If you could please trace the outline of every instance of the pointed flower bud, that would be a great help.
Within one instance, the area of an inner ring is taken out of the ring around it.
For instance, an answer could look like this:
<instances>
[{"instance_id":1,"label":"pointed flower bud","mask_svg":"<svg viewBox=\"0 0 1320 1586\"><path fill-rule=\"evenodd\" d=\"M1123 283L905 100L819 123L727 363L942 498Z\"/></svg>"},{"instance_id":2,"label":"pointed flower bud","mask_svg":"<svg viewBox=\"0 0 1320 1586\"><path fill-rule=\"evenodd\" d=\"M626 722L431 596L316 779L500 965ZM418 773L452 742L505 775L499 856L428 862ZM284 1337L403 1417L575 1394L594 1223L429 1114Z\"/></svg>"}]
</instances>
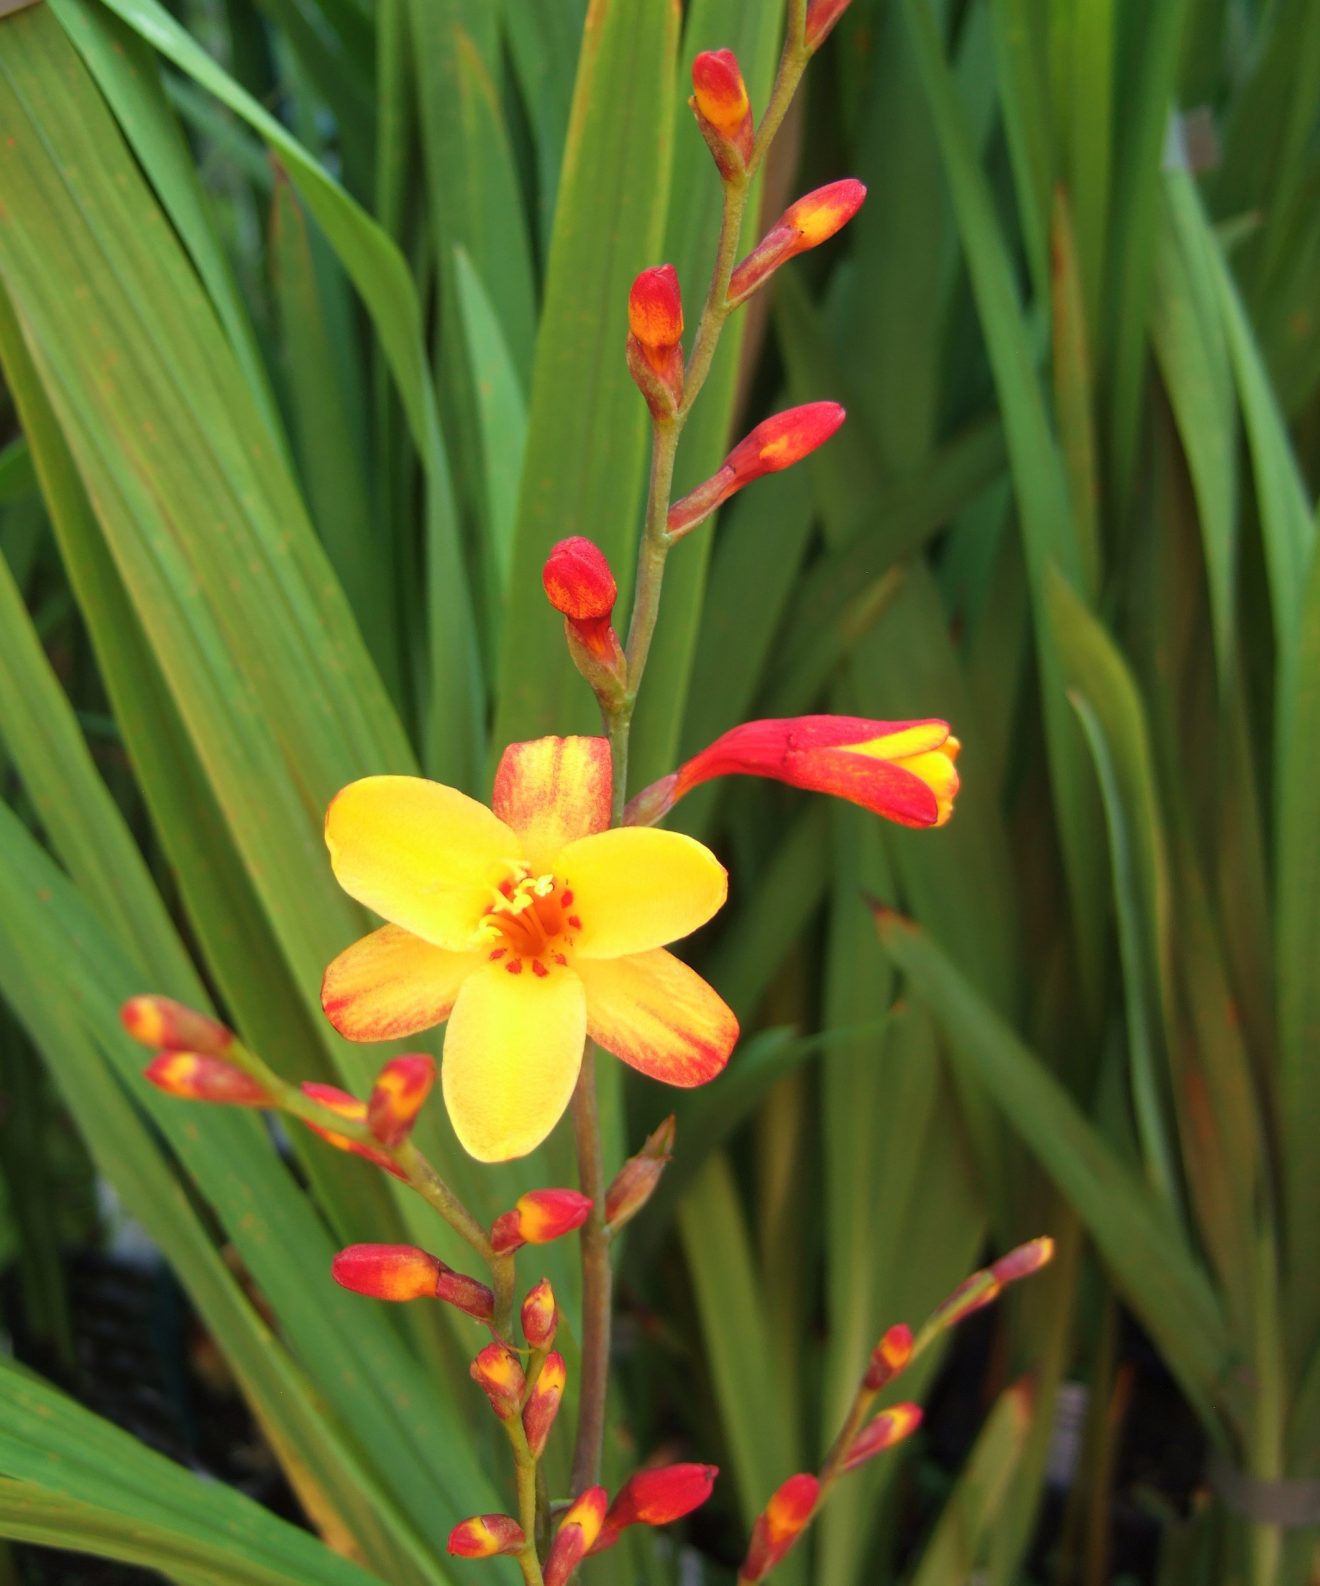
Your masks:
<instances>
[{"instance_id":1,"label":"pointed flower bud","mask_svg":"<svg viewBox=\"0 0 1320 1586\"><path fill-rule=\"evenodd\" d=\"M608 1495L604 1487L594 1485L582 1493L564 1514L543 1567L544 1586L565 1586L582 1560L591 1549L600 1531L608 1502Z\"/></svg>"},{"instance_id":2,"label":"pointed flower bud","mask_svg":"<svg viewBox=\"0 0 1320 1586\"><path fill-rule=\"evenodd\" d=\"M557 1352L552 1352L547 1357L528 1397L522 1416L524 1430L533 1459L539 1459L543 1451L565 1390L567 1378L566 1366L563 1356Z\"/></svg>"},{"instance_id":3,"label":"pointed flower bud","mask_svg":"<svg viewBox=\"0 0 1320 1586\"><path fill-rule=\"evenodd\" d=\"M852 0L809 0L805 25L805 44L810 53L818 49L843 15Z\"/></svg>"},{"instance_id":4,"label":"pointed flower bud","mask_svg":"<svg viewBox=\"0 0 1320 1586\"><path fill-rule=\"evenodd\" d=\"M1044 1236L1032 1240L1014 1249L991 1265L990 1272L1001 1287L1031 1275L1040 1270L1052 1260L1054 1252L1054 1242L1052 1238Z\"/></svg>"},{"instance_id":5,"label":"pointed flower bud","mask_svg":"<svg viewBox=\"0 0 1320 1586\"><path fill-rule=\"evenodd\" d=\"M526 1545L526 1537L521 1527L512 1517L502 1514L486 1514L465 1519L451 1531L448 1541L448 1552L452 1555L465 1558L479 1559L520 1552Z\"/></svg>"},{"instance_id":6,"label":"pointed flower bud","mask_svg":"<svg viewBox=\"0 0 1320 1586\"><path fill-rule=\"evenodd\" d=\"M496 1415L502 1420L512 1420L519 1412L526 1385L521 1364L515 1352L502 1342L492 1342L479 1352L470 1367L470 1374L486 1394Z\"/></svg>"},{"instance_id":7,"label":"pointed flower bud","mask_svg":"<svg viewBox=\"0 0 1320 1586\"><path fill-rule=\"evenodd\" d=\"M669 508L667 527L671 540L688 533L739 490L755 480L793 465L825 443L845 420L845 410L837 403L827 401L808 404L781 412L762 422L729 454L719 471Z\"/></svg>"},{"instance_id":8,"label":"pointed flower bud","mask_svg":"<svg viewBox=\"0 0 1320 1586\"><path fill-rule=\"evenodd\" d=\"M895 1378L909 1364L913 1351L913 1335L910 1327L905 1324L897 1324L887 1330L874 1348L864 1380L864 1388L871 1392L877 1392Z\"/></svg>"},{"instance_id":9,"label":"pointed flower bud","mask_svg":"<svg viewBox=\"0 0 1320 1586\"><path fill-rule=\"evenodd\" d=\"M543 567L543 585L551 605L565 616L565 639L575 665L599 695L610 699L623 684L625 669L623 649L612 623L612 613L618 590L614 576L602 551L586 537L574 536L556 543Z\"/></svg>"},{"instance_id":10,"label":"pointed flower bud","mask_svg":"<svg viewBox=\"0 0 1320 1586\"><path fill-rule=\"evenodd\" d=\"M629 370L656 418L672 417L682 397L684 368L682 341L684 322L681 293L677 273L672 263L643 270L634 280L629 294L629 332L627 354Z\"/></svg>"},{"instance_id":11,"label":"pointed flower bud","mask_svg":"<svg viewBox=\"0 0 1320 1586\"><path fill-rule=\"evenodd\" d=\"M738 305L754 293L779 267L790 259L827 241L855 215L866 195L865 185L853 179L845 179L813 190L788 208L753 251L736 266L732 274L726 300L730 307Z\"/></svg>"},{"instance_id":12,"label":"pointed flower bud","mask_svg":"<svg viewBox=\"0 0 1320 1586\"><path fill-rule=\"evenodd\" d=\"M250 1107L267 1107L275 1105L275 1100L260 1082L231 1063L205 1053L169 1050L160 1053L144 1070L145 1077L160 1090L182 1099Z\"/></svg>"},{"instance_id":13,"label":"pointed flower bud","mask_svg":"<svg viewBox=\"0 0 1320 1586\"><path fill-rule=\"evenodd\" d=\"M494 1313L493 1291L473 1279L458 1273L420 1248L404 1245L358 1244L338 1252L332 1264L332 1276L342 1287L374 1298L399 1302L425 1298L444 1300L479 1321L490 1322Z\"/></svg>"},{"instance_id":14,"label":"pointed flower bud","mask_svg":"<svg viewBox=\"0 0 1320 1586\"><path fill-rule=\"evenodd\" d=\"M606 1195L605 1222L612 1232L623 1226L643 1208L654 1191L672 1155L676 1126L675 1115L670 1115L647 1139L639 1153L625 1161L610 1185Z\"/></svg>"},{"instance_id":15,"label":"pointed flower bud","mask_svg":"<svg viewBox=\"0 0 1320 1586\"><path fill-rule=\"evenodd\" d=\"M871 1420L856 1437L844 1456L841 1468L844 1472L852 1471L872 1458L911 1435L921 1423L923 1416L921 1407L913 1403L904 1403L885 1410Z\"/></svg>"},{"instance_id":16,"label":"pointed flower bud","mask_svg":"<svg viewBox=\"0 0 1320 1586\"><path fill-rule=\"evenodd\" d=\"M558 1314L556 1300L549 1280L544 1278L526 1294L521 1310L521 1324L524 1337L528 1345L534 1350L548 1350L553 1343L558 1323Z\"/></svg>"},{"instance_id":17,"label":"pointed flower bud","mask_svg":"<svg viewBox=\"0 0 1320 1586\"><path fill-rule=\"evenodd\" d=\"M301 1090L305 1095L328 1110L355 1124L366 1124L367 1104L334 1086L311 1081L302 1083ZM305 1120L310 1129L333 1147L362 1157L400 1179L406 1179L406 1175L393 1164L385 1153L376 1150L324 1125Z\"/></svg>"},{"instance_id":18,"label":"pointed flower bud","mask_svg":"<svg viewBox=\"0 0 1320 1586\"><path fill-rule=\"evenodd\" d=\"M704 51L695 57L692 69L694 93L689 103L722 177L727 179L744 173L753 151L754 131L749 97L737 58L731 50Z\"/></svg>"},{"instance_id":19,"label":"pointed flower bud","mask_svg":"<svg viewBox=\"0 0 1320 1586\"><path fill-rule=\"evenodd\" d=\"M235 1041L233 1033L218 1021L169 998L155 995L140 995L129 999L120 1008L120 1018L128 1034L142 1045L167 1051L182 1051L214 1057L223 1057Z\"/></svg>"},{"instance_id":20,"label":"pointed flower bud","mask_svg":"<svg viewBox=\"0 0 1320 1586\"><path fill-rule=\"evenodd\" d=\"M545 1189L527 1192L518 1199L514 1208L497 1219L491 1229L491 1243L497 1254L506 1254L526 1244L545 1244L579 1228L591 1213L591 1198L571 1189Z\"/></svg>"},{"instance_id":21,"label":"pointed flower bud","mask_svg":"<svg viewBox=\"0 0 1320 1586\"><path fill-rule=\"evenodd\" d=\"M783 1559L812 1517L819 1493L819 1480L813 1475L803 1473L791 1477L781 1485L755 1523L747 1555L739 1576L740 1582L755 1582L760 1580Z\"/></svg>"},{"instance_id":22,"label":"pointed flower bud","mask_svg":"<svg viewBox=\"0 0 1320 1586\"><path fill-rule=\"evenodd\" d=\"M371 1133L385 1145L397 1148L409 1135L435 1080L436 1064L432 1057L422 1054L409 1054L386 1061L377 1076L366 1107L366 1120Z\"/></svg>"},{"instance_id":23,"label":"pointed flower bud","mask_svg":"<svg viewBox=\"0 0 1320 1586\"><path fill-rule=\"evenodd\" d=\"M719 1467L705 1464L682 1463L636 1471L622 1487L608 1511L600 1534L592 1549L596 1554L615 1544L622 1529L637 1524L660 1526L672 1523L698 1508L709 1498Z\"/></svg>"}]
</instances>

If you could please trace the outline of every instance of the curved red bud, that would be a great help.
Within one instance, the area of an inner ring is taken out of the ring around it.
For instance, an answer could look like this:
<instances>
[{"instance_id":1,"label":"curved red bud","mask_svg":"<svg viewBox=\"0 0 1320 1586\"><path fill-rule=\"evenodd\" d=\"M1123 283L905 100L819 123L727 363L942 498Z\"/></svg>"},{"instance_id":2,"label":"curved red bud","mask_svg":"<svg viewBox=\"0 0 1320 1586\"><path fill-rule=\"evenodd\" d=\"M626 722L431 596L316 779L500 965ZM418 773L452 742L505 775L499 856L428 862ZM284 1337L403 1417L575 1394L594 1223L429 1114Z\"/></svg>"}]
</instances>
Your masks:
<instances>
[{"instance_id":1,"label":"curved red bud","mask_svg":"<svg viewBox=\"0 0 1320 1586\"><path fill-rule=\"evenodd\" d=\"M512 1517L501 1514L486 1514L465 1519L451 1531L448 1541L448 1552L453 1556L478 1559L520 1552L526 1545L526 1537L521 1527Z\"/></svg>"},{"instance_id":2,"label":"curved red bud","mask_svg":"<svg viewBox=\"0 0 1320 1586\"><path fill-rule=\"evenodd\" d=\"M120 1007L120 1018L127 1033L142 1045L167 1051L181 1051L222 1058L236 1039L228 1028L213 1018L167 997L155 995L140 995L129 999Z\"/></svg>"},{"instance_id":3,"label":"curved red bud","mask_svg":"<svg viewBox=\"0 0 1320 1586\"><path fill-rule=\"evenodd\" d=\"M740 1581L753 1582L760 1580L783 1559L812 1517L819 1494L819 1480L813 1475L803 1473L791 1477L781 1485L755 1523L749 1548L739 1576Z\"/></svg>"},{"instance_id":4,"label":"curved red bud","mask_svg":"<svg viewBox=\"0 0 1320 1586\"><path fill-rule=\"evenodd\" d=\"M379 1072L367 1103L366 1120L371 1133L385 1145L396 1148L409 1135L434 1083L436 1072L435 1060L426 1054L408 1054L386 1061Z\"/></svg>"}]
</instances>

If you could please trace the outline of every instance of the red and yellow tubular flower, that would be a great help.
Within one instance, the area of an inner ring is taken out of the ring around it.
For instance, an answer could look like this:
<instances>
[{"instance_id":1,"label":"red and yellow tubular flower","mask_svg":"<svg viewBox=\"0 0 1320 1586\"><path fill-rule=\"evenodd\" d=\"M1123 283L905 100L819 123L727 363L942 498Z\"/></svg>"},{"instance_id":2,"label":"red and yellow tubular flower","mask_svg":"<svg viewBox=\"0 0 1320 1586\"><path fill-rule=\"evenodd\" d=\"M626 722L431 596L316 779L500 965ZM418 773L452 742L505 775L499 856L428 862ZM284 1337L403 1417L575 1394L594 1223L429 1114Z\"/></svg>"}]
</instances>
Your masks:
<instances>
[{"instance_id":1,"label":"red and yellow tubular flower","mask_svg":"<svg viewBox=\"0 0 1320 1586\"><path fill-rule=\"evenodd\" d=\"M608 1502L607 1490L599 1485L585 1490L564 1514L543 1567L544 1586L565 1586L582 1560L591 1549L600 1531Z\"/></svg>"},{"instance_id":2,"label":"red and yellow tubular flower","mask_svg":"<svg viewBox=\"0 0 1320 1586\"><path fill-rule=\"evenodd\" d=\"M726 302L732 307L744 302L785 262L824 243L846 224L858 211L866 195L865 185L854 179L843 179L810 192L788 208L752 252L735 267L731 277Z\"/></svg>"},{"instance_id":3,"label":"red and yellow tubular flower","mask_svg":"<svg viewBox=\"0 0 1320 1586\"><path fill-rule=\"evenodd\" d=\"M548 1350L553 1343L558 1323L557 1303L549 1280L544 1278L527 1293L521 1308L520 1317L523 1334L528 1346L535 1350Z\"/></svg>"},{"instance_id":4,"label":"red and yellow tubular flower","mask_svg":"<svg viewBox=\"0 0 1320 1586\"><path fill-rule=\"evenodd\" d=\"M668 777L642 791L629 806L624 822L641 824L660 819L686 792L715 776L759 775L808 790L842 797L899 824L916 828L941 826L950 818L959 783L955 762L960 746L946 722L934 719L901 722L825 715L755 721L731 729Z\"/></svg>"},{"instance_id":5,"label":"red and yellow tubular flower","mask_svg":"<svg viewBox=\"0 0 1320 1586\"><path fill-rule=\"evenodd\" d=\"M169 1052L180 1051L222 1058L235 1042L233 1032L216 1020L168 997L153 995L139 995L127 1000L120 1009L121 1022L129 1035L144 1046Z\"/></svg>"},{"instance_id":6,"label":"red and yellow tubular flower","mask_svg":"<svg viewBox=\"0 0 1320 1586\"><path fill-rule=\"evenodd\" d=\"M904 1324L897 1324L886 1331L874 1348L864 1379L864 1388L871 1392L877 1392L894 1379L908 1364L912 1357L914 1340L911 1328Z\"/></svg>"},{"instance_id":7,"label":"red and yellow tubular flower","mask_svg":"<svg viewBox=\"0 0 1320 1586\"><path fill-rule=\"evenodd\" d=\"M709 1464L681 1463L635 1472L622 1487L608 1510L600 1533L591 1551L598 1554L613 1546L622 1530L636 1524L659 1526L670 1524L692 1512L708 1499L719 1468Z\"/></svg>"},{"instance_id":8,"label":"red and yellow tubular flower","mask_svg":"<svg viewBox=\"0 0 1320 1586\"><path fill-rule=\"evenodd\" d=\"M606 739L545 738L507 748L496 776L493 811L451 788L413 777L380 776L353 783L336 797L327 816L326 835L336 876L345 890L392 922L347 949L329 966L322 985L322 1004L334 1027L352 1040L373 1041L408 1035L448 1019L441 1076L444 1099L459 1141L478 1160L499 1161L527 1154L548 1135L572 1097L586 1036L651 1078L686 1088L709 1081L723 1068L739 1032L733 1013L704 981L662 947L703 925L725 901L725 870L703 845L679 833L609 827L611 770Z\"/></svg>"},{"instance_id":9,"label":"red and yellow tubular flower","mask_svg":"<svg viewBox=\"0 0 1320 1586\"><path fill-rule=\"evenodd\" d=\"M762 422L728 455L719 471L670 507L666 526L671 539L684 536L746 485L766 475L788 468L824 444L844 422L845 410L837 403L827 401L807 404L776 414Z\"/></svg>"},{"instance_id":10,"label":"red and yellow tubular flower","mask_svg":"<svg viewBox=\"0 0 1320 1586\"><path fill-rule=\"evenodd\" d=\"M426 1298L442 1300L479 1321L489 1323L494 1315L494 1295L486 1285L455 1271L420 1248L404 1245L359 1244L345 1248L334 1257L331 1276L344 1288L373 1298L397 1302Z\"/></svg>"},{"instance_id":11,"label":"red and yellow tubular flower","mask_svg":"<svg viewBox=\"0 0 1320 1586\"><path fill-rule=\"evenodd\" d=\"M168 1050L157 1055L144 1071L145 1077L160 1090L182 1099L248 1107L269 1107L276 1103L259 1081L226 1060L201 1052Z\"/></svg>"},{"instance_id":12,"label":"red and yellow tubular flower","mask_svg":"<svg viewBox=\"0 0 1320 1586\"><path fill-rule=\"evenodd\" d=\"M694 92L689 104L721 174L726 179L744 172L753 152L754 132L750 101L737 58L730 49L700 52L693 61L692 72Z\"/></svg>"},{"instance_id":13,"label":"red and yellow tubular flower","mask_svg":"<svg viewBox=\"0 0 1320 1586\"><path fill-rule=\"evenodd\" d=\"M913 1403L903 1403L885 1410L871 1420L856 1437L843 1457L841 1468L844 1472L851 1471L910 1436L921 1424L923 1412L920 1406Z\"/></svg>"},{"instance_id":14,"label":"red and yellow tubular flower","mask_svg":"<svg viewBox=\"0 0 1320 1586\"><path fill-rule=\"evenodd\" d=\"M355 1124L366 1124L367 1104L338 1088L324 1083L308 1081L303 1083L300 1088L305 1095L332 1112ZM360 1156L400 1179L406 1178L384 1152L380 1152L324 1125L305 1120L310 1129L333 1147Z\"/></svg>"},{"instance_id":15,"label":"red and yellow tubular flower","mask_svg":"<svg viewBox=\"0 0 1320 1586\"><path fill-rule=\"evenodd\" d=\"M642 1209L650 1198L671 1158L676 1128L676 1118L671 1114L646 1140L641 1151L625 1161L607 1190L605 1208L605 1222L611 1230L618 1230Z\"/></svg>"},{"instance_id":16,"label":"red and yellow tubular flower","mask_svg":"<svg viewBox=\"0 0 1320 1586\"><path fill-rule=\"evenodd\" d=\"M739 1582L755 1582L760 1580L784 1558L812 1517L819 1493L819 1482L816 1476L803 1473L792 1476L780 1486L754 1525L748 1552L738 1578Z\"/></svg>"},{"instance_id":17,"label":"red and yellow tubular flower","mask_svg":"<svg viewBox=\"0 0 1320 1586\"><path fill-rule=\"evenodd\" d=\"M564 616L570 650L579 645L597 665L616 670L623 660L621 646L611 622L618 587L605 555L593 542L582 536L572 536L555 544L542 569L543 586L550 604Z\"/></svg>"},{"instance_id":18,"label":"red and yellow tubular flower","mask_svg":"<svg viewBox=\"0 0 1320 1586\"><path fill-rule=\"evenodd\" d=\"M526 1545L526 1537L521 1527L512 1517L502 1514L487 1514L468 1518L453 1528L448 1539L448 1551L451 1555L464 1558L480 1559L520 1552Z\"/></svg>"},{"instance_id":19,"label":"red and yellow tubular flower","mask_svg":"<svg viewBox=\"0 0 1320 1586\"><path fill-rule=\"evenodd\" d=\"M497 1254L506 1254L526 1244L545 1244L577 1229L588 1219L592 1205L591 1199L578 1191L567 1189L547 1189L527 1192L519 1198L512 1210L501 1215L491 1227L491 1244Z\"/></svg>"},{"instance_id":20,"label":"red and yellow tubular flower","mask_svg":"<svg viewBox=\"0 0 1320 1586\"><path fill-rule=\"evenodd\" d=\"M523 1407L522 1422L529 1449L534 1459L540 1458L559 1408L567 1381L566 1364L562 1355L552 1351L546 1358Z\"/></svg>"},{"instance_id":21,"label":"red and yellow tubular flower","mask_svg":"<svg viewBox=\"0 0 1320 1586\"><path fill-rule=\"evenodd\" d=\"M504 1343L496 1341L483 1348L470 1365L470 1374L486 1394L495 1413L501 1420L508 1421L518 1415L526 1387L525 1376L517 1354Z\"/></svg>"},{"instance_id":22,"label":"red and yellow tubular flower","mask_svg":"<svg viewBox=\"0 0 1320 1586\"><path fill-rule=\"evenodd\" d=\"M852 0L809 0L805 23L805 45L811 53L818 49L843 15Z\"/></svg>"},{"instance_id":23,"label":"red and yellow tubular flower","mask_svg":"<svg viewBox=\"0 0 1320 1586\"><path fill-rule=\"evenodd\" d=\"M672 417L682 399L684 371L682 340L684 323L681 293L677 273L671 263L642 270L635 279L629 293L627 356L629 370L656 418Z\"/></svg>"},{"instance_id":24,"label":"red and yellow tubular flower","mask_svg":"<svg viewBox=\"0 0 1320 1586\"><path fill-rule=\"evenodd\" d=\"M423 1054L410 1054L388 1060L379 1071L367 1103L366 1120L371 1133L384 1144L392 1148L398 1146L408 1137L434 1083L436 1072L435 1059Z\"/></svg>"}]
</instances>

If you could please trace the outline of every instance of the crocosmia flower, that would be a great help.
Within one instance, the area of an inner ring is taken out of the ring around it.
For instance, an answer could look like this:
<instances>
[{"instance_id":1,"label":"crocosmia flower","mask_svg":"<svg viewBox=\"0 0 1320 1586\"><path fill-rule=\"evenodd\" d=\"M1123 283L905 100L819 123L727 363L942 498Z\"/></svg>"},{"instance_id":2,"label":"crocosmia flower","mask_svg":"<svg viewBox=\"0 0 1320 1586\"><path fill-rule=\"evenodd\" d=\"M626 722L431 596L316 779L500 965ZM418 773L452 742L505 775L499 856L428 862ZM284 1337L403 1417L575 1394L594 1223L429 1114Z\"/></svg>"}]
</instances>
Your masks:
<instances>
[{"instance_id":1,"label":"crocosmia flower","mask_svg":"<svg viewBox=\"0 0 1320 1586\"><path fill-rule=\"evenodd\" d=\"M683 834L640 828L610 829L611 775L608 745L602 738L543 738L507 748L497 771L492 809L445 785L413 777L375 776L351 784L334 799L326 819L326 837L336 877L347 892L391 922L344 951L326 970L321 997L328 1018L350 1040L376 1041L409 1035L448 1019L441 1076L444 1100L461 1144L480 1161L524 1156L542 1141L568 1106L587 1036L643 1073L679 1087L705 1083L722 1069L739 1033L733 1013L699 976L663 948L709 920L726 898L727 873L707 848Z\"/></svg>"}]
</instances>

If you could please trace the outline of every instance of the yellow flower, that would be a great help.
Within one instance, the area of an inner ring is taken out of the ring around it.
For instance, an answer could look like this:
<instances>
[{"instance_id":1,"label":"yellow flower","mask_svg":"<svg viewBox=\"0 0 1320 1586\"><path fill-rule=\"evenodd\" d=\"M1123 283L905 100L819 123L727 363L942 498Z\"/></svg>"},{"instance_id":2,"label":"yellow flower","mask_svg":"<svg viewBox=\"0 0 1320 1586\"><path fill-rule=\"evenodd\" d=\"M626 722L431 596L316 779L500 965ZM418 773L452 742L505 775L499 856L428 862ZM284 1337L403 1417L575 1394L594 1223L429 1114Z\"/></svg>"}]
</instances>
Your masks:
<instances>
[{"instance_id":1,"label":"yellow flower","mask_svg":"<svg viewBox=\"0 0 1320 1586\"><path fill-rule=\"evenodd\" d=\"M474 1157L490 1162L524 1155L543 1141L566 1108L575 1085L586 1036L652 1078L684 1087L705 1083L721 1070L738 1036L737 1020L713 989L663 947L710 920L726 898L727 874L709 850L688 836L649 828L608 829L612 775L604 738L548 738L512 745L504 753L495 780L493 811L453 788L418 778L380 775L352 783L337 795L326 816L326 839L337 879L345 891L391 922L348 948L328 967L322 987L322 1007L339 1032L356 1041L403 1037L447 1020L441 1081L444 1099L459 1140Z\"/></svg>"}]
</instances>

